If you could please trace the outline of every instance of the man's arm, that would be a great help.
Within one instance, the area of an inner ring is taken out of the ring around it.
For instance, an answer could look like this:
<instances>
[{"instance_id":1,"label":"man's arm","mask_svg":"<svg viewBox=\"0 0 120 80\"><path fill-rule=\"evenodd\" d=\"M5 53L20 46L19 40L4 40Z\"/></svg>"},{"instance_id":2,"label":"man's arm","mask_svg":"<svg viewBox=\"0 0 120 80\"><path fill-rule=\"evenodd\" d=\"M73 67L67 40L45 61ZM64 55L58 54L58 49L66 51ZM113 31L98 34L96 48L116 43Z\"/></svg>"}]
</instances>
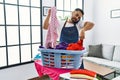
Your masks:
<instances>
[{"instance_id":1,"label":"man's arm","mask_svg":"<svg viewBox=\"0 0 120 80\"><path fill-rule=\"evenodd\" d=\"M82 29L85 31L92 29L94 25L94 23L90 22L85 22L85 23Z\"/></svg>"},{"instance_id":2,"label":"man's arm","mask_svg":"<svg viewBox=\"0 0 120 80\"><path fill-rule=\"evenodd\" d=\"M43 28L46 29L48 29L50 16L51 12L51 9L50 11L49 9L48 14L43 24Z\"/></svg>"},{"instance_id":3,"label":"man's arm","mask_svg":"<svg viewBox=\"0 0 120 80\"><path fill-rule=\"evenodd\" d=\"M85 31L92 29L94 25L94 23L90 22L85 22L84 26L83 27L80 32L80 39L84 39L85 37Z\"/></svg>"}]
</instances>

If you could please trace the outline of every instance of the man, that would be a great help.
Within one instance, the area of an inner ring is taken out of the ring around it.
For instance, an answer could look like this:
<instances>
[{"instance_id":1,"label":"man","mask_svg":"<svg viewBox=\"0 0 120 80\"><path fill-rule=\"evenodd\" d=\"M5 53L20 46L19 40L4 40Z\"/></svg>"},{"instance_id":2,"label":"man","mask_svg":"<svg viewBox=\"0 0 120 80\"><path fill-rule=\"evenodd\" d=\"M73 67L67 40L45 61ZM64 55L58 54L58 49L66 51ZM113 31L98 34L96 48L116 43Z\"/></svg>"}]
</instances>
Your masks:
<instances>
[{"instance_id":1,"label":"man","mask_svg":"<svg viewBox=\"0 0 120 80\"><path fill-rule=\"evenodd\" d=\"M63 28L65 27L70 28L74 26L76 26L77 30L77 32L75 32L75 33L79 33L75 35L78 35L77 39L78 37L77 41L80 37L80 39L84 39L85 37L85 31L92 29L94 25L94 23L87 21L83 23L84 22L80 21L84 14L83 10L82 10L78 8L76 8L72 13L71 18L66 20L66 23L65 21L63 25L62 23L59 29L61 28L61 30L59 30L61 34L61 38L62 36L63 35L64 37L64 34L62 34L62 32L64 29ZM48 14L44 22L43 27L44 29L48 29L49 22L51 10L50 11L49 9ZM70 37L71 39L71 34ZM74 37L73 35L72 38ZM74 35L74 31L73 33Z\"/></svg>"},{"instance_id":2,"label":"man","mask_svg":"<svg viewBox=\"0 0 120 80\"><path fill-rule=\"evenodd\" d=\"M59 28L60 36L60 42L73 43L78 41L79 39L79 37L82 41L85 37L85 31L92 29L94 25L94 23L87 21L83 23L81 20L81 18L82 18L84 14L83 10L82 10L78 8L76 8L72 13L70 18L63 22ZM48 14L44 22L43 27L44 29L48 29L49 22L51 10L50 11L49 9ZM83 63L82 61L82 64L80 68L84 68Z\"/></svg>"}]
</instances>

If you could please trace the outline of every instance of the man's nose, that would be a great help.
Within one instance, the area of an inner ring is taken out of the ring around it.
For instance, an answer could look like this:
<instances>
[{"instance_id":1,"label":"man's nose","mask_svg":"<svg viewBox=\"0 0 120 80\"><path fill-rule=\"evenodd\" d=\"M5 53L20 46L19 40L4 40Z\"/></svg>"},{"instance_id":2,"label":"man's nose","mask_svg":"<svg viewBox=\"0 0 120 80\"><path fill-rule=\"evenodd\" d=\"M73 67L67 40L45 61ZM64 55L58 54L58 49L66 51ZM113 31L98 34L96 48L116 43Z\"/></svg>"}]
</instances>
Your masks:
<instances>
[{"instance_id":1,"label":"man's nose","mask_svg":"<svg viewBox=\"0 0 120 80\"><path fill-rule=\"evenodd\" d=\"M79 17L77 17L77 20L79 20Z\"/></svg>"},{"instance_id":2,"label":"man's nose","mask_svg":"<svg viewBox=\"0 0 120 80\"><path fill-rule=\"evenodd\" d=\"M82 18L78 17L77 16L77 20L80 20Z\"/></svg>"}]
</instances>

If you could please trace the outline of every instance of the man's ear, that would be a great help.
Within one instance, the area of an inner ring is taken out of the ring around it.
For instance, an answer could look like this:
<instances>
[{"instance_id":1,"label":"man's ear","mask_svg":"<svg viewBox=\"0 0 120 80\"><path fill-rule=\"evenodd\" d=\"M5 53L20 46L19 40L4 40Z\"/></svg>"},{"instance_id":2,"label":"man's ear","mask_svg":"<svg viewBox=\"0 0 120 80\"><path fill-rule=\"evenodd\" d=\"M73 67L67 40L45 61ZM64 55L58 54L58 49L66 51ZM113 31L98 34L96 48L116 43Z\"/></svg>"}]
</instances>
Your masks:
<instances>
[{"instance_id":1,"label":"man's ear","mask_svg":"<svg viewBox=\"0 0 120 80\"><path fill-rule=\"evenodd\" d=\"M76 11L72 11L72 16L75 12Z\"/></svg>"}]
</instances>

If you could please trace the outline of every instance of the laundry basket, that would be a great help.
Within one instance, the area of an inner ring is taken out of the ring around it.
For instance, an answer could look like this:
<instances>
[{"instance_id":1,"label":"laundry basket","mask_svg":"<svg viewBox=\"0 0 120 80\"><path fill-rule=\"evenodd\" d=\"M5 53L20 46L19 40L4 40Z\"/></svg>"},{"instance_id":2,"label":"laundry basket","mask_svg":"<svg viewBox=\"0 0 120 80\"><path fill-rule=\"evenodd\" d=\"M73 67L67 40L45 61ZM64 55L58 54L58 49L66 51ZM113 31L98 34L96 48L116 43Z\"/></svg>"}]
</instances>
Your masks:
<instances>
[{"instance_id":1,"label":"laundry basket","mask_svg":"<svg viewBox=\"0 0 120 80\"><path fill-rule=\"evenodd\" d=\"M81 63L81 57L83 54L84 52L85 54L85 50L77 51L65 50L61 50L51 49L39 48L40 53L41 51L42 62L43 66L51 67L60 68L64 68L69 69L73 68L74 69L78 69L80 67Z\"/></svg>"}]
</instances>

